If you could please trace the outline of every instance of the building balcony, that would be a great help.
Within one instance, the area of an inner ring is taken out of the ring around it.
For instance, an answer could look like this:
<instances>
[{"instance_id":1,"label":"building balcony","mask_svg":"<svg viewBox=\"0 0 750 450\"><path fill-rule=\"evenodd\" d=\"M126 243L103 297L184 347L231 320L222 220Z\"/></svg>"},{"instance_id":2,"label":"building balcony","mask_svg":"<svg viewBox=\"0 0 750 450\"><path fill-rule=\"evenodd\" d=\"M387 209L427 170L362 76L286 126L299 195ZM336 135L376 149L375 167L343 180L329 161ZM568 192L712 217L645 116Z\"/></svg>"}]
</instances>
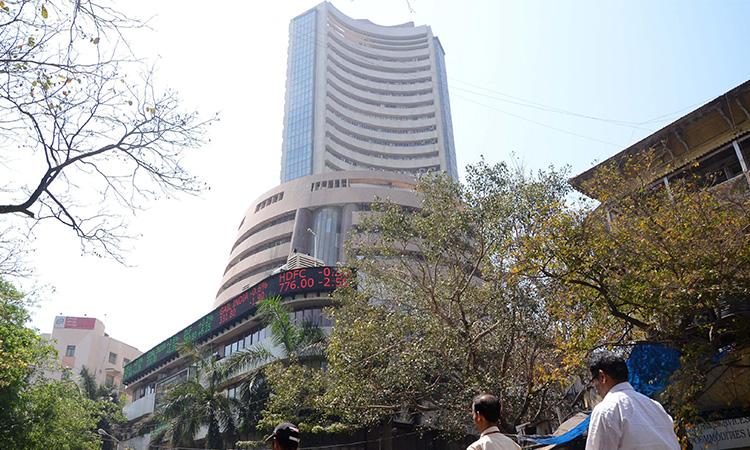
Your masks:
<instances>
[{"instance_id":1,"label":"building balcony","mask_svg":"<svg viewBox=\"0 0 750 450\"><path fill-rule=\"evenodd\" d=\"M153 413L155 404L155 393L151 393L125 406L123 412L127 420L130 421L136 419L145 415Z\"/></svg>"}]
</instances>

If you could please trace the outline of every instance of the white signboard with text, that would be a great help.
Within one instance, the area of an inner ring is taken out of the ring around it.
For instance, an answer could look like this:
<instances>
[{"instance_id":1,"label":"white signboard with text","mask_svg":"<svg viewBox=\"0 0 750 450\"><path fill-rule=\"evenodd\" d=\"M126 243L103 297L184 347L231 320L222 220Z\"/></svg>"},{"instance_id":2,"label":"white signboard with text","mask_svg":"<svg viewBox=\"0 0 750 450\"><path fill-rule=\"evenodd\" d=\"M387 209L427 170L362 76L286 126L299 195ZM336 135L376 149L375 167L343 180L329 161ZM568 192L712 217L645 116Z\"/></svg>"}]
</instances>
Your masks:
<instances>
[{"instance_id":1,"label":"white signboard with text","mask_svg":"<svg viewBox=\"0 0 750 450\"><path fill-rule=\"evenodd\" d=\"M698 425L690 432L690 441L696 450L700 449L713 450L733 449L743 447L750 447L750 417L740 418L709 422Z\"/></svg>"}]
</instances>

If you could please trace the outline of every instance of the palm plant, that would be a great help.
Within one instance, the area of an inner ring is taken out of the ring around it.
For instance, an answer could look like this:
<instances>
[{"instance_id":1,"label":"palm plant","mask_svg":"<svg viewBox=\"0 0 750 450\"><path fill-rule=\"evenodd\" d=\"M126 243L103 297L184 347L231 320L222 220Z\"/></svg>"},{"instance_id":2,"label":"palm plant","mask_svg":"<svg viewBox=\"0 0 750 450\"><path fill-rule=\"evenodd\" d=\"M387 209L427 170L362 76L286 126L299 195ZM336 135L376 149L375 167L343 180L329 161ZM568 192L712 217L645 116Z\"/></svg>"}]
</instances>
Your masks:
<instances>
[{"instance_id":1,"label":"palm plant","mask_svg":"<svg viewBox=\"0 0 750 450\"><path fill-rule=\"evenodd\" d=\"M231 355L226 362L228 371L235 374L244 371L243 380L252 381L256 373L261 369L260 365L270 361L277 362L287 365L320 353L324 345L326 336L316 324L306 321L298 325L289 317L289 312L281 302L280 297L272 297L264 300L259 304L258 315L263 323L270 328L271 340L274 345L272 349L260 344L239 351Z\"/></svg>"},{"instance_id":2,"label":"palm plant","mask_svg":"<svg viewBox=\"0 0 750 450\"><path fill-rule=\"evenodd\" d=\"M168 438L172 445L183 446L195 446L195 436L203 425L209 427L205 443L206 448L225 448L222 433L228 442L234 438L238 431L246 435L253 432L270 394L263 371L267 363L278 363L288 365L321 353L326 336L317 326L309 322L298 325L291 320L288 310L283 306L279 297L264 299L259 305L258 314L263 324L269 327L272 347L258 343L233 354L221 362L213 355L202 355L193 347L183 347L181 353L189 358L196 373L170 389L154 421L167 425L159 432L153 434L152 441L159 441L164 437ZM239 384L239 397L229 399L225 394L226 386Z\"/></svg>"},{"instance_id":3,"label":"palm plant","mask_svg":"<svg viewBox=\"0 0 750 450\"><path fill-rule=\"evenodd\" d=\"M297 325L290 317L289 312L281 302L280 297L272 297L264 300L259 304L258 314L262 322L270 329L271 347L261 344L256 344L232 354L226 361L227 370L239 385L237 406L241 433L246 436L254 431L269 398L270 390L263 370L271 363L287 366L313 356L321 354L325 341L325 335L317 325L307 321Z\"/></svg>"},{"instance_id":4,"label":"palm plant","mask_svg":"<svg viewBox=\"0 0 750 450\"><path fill-rule=\"evenodd\" d=\"M180 353L189 357L194 373L170 389L167 393L164 401L156 415L156 422L166 424L165 428L153 436L152 441L158 441L166 436L172 445L181 446L195 446L195 438L201 427L206 426L208 430L205 442L205 448L226 448L222 433L230 441L236 433L236 425L233 402L224 394L224 387L227 376L226 366L220 363L214 355L201 354L193 346L184 346Z\"/></svg>"}]
</instances>

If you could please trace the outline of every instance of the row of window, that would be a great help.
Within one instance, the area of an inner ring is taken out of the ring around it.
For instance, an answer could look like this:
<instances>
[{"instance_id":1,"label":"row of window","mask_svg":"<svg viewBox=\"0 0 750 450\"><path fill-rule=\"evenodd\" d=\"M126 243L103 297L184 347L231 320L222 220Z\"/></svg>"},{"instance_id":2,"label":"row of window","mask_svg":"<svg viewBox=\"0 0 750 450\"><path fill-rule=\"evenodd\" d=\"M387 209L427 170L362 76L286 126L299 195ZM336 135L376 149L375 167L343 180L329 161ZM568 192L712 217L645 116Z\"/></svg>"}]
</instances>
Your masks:
<instances>
[{"instance_id":1,"label":"row of window","mask_svg":"<svg viewBox=\"0 0 750 450\"><path fill-rule=\"evenodd\" d=\"M417 60L413 63L391 62L387 62L379 61L356 52L351 51L348 47L333 45L329 42L327 45L327 49L336 49L335 54L352 64L371 70L382 72L393 73L411 74L420 73L423 77L425 71L429 70L430 65L429 56ZM418 66L415 64L422 64Z\"/></svg>"},{"instance_id":2,"label":"row of window","mask_svg":"<svg viewBox=\"0 0 750 450\"><path fill-rule=\"evenodd\" d=\"M410 141L397 141L362 135L354 132L349 129L340 126L335 122L329 118L327 118L326 123L332 126L336 131L359 141L391 147L417 147L435 144L438 142L437 137L434 137L426 139L421 139Z\"/></svg>"},{"instance_id":3,"label":"row of window","mask_svg":"<svg viewBox=\"0 0 750 450\"><path fill-rule=\"evenodd\" d=\"M430 71L431 65L429 64L417 67L388 67L376 64L351 55L349 55L333 46L329 44L327 47L328 54L332 53L344 60L359 67L377 72L388 73L397 73L410 74Z\"/></svg>"},{"instance_id":4,"label":"row of window","mask_svg":"<svg viewBox=\"0 0 750 450\"><path fill-rule=\"evenodd\" d=\"M224 346L223 357L227 357L244 349L249 348L267 339L271 334L270 327L263 327L255 331L242 336L229 343ZM295 311L289 313L290 321L297 326L302 326L305 322L318 327L330 327L333 325L331 319L327 317L321 308L309 308Z\"/></svg>"},{"instance_id":5,"label":"row of window","mask_svg":"<svg viewBox=\"0 0 750 450\"><path fill-rule=\"evenodd\" d=\"M414 153L387 153L365 149L342 141L335 136L328 132L326 132L326 136L331 142L340 146L344 149L359 154L382 159L397 160L417 160L436 157L438 156L438 152L436 148L433 148L426 152ZM337 151L328 145L326 145L326 150L330 152L337 153Z\"/></svg>"},{"instance_id":6,"label":"row of window","mask_svg":"<svg viewBox=\"0 0 750 450\"><path fill-rule=\"evenodd\" d=\"M356 89L362 91L369 92L376 95L398 97L412 97L431 94L432 92L432 87L411 91L397 91L374 88L357 83L348 79L329 66L328 69L328 73L332 75L339 80Z\"/></svg>"},{"instance_id":7,"label":"row of window","mask_svg":"<svg viewBox=\"0 0 750 450\"><path fill-rule=\"evenodd\" d=\"M427 60L429 59L429 54L424 54L412 56L391 56L368 53L353 47L347 43L348 37L339 30L333 27L333 30L328 33L329 38L349 51L356 54L370 59L382 61L399 63L400 62L415 62ZM357 42L362 47L367 47Z\"/></svg>"},{"instance_id":8,"label":"row of window","mask_svg":"<svg viewBox=\"0 0 750 450\"><path fill-rule=\"evenodd\" d=\"M411 85L429 83L432 81L432 77L428 74L421 76L415 76L405 77L397 79L376 77L358 72L348 67L330 55L327 60L331 64L328 64L329 68L335 66L336 68L365 81L391 85Z\"/></svg>"},{"instance_id":9,"label":"row of window","mask_svg":"<svg viewBox=\"0 0 750 450\"><path fill-rule=\"evenodd\" d=\"M333 189L351 187L355 188L364 187L385 188L383 187L398 189L413 191L414 187L405 183L395 182L388 180L377 180L357 179L353 180L343 179L333 179L312 183L311 184L311 192L326 189Z\"/></svg>"},{"instance_id":10,"label":"row of window","mask_svg":"<svg viewBox=\"0 0 750 450\"><path fill-rule=\"evenodd\" d=\"M330 150L330 147L326 147L327 153L329 155L340 161L344 162L349 165L355 167L361 167L368 170L379 171L383 171L408 174L412 175L441 170L439 166L420 167L411 169L399 169L387 166L380 166L366 163L354 160ZM334 164L331 168L337 167ZM336 170L342 170L344 169L337 168Z\"/></svg>"},{"instance_id":11,"label":"row of window","mask_svg":"<svg viewBox=\"0 0 750 450\"><path fill-rule=\"evenodd\" d=\"M348 179L338 179L334 180L326 180L318 182L311 183L311 192L317 191L323 189L332 189L336 188L347 187L348 183Z\"/></svg>"},{"instance_id":12,"label":"row of window","mask_svg":"<svg viewBox=\"0 0 750 450\"><path fill-rule=\"evenodd\" d=\"M395 46L412 45L424 42L427 36L426 33L413 36L383 36L353 28L342 22L329 16L328 26L337 27L340 31L346 35L354 34L361 36L362 39L371 42Z\"/></svg>"},{"instance_id":13,"label":"row of window","mask_svg":"<svg viewBox=\"0 0 750 450\"><path fill-rule=\"evenodd\" d=\"M435 112L413 113L406 115L397 115L372 111L371 109L363 109L346 102L338 98L335 94L330 91L327 92L327 97L337 104L345 109L355 112L359 114L377 119L384 120L398 121L402 122L429 119L435 119Z\"/></svg>"},{"instance_id":14,"label":"row of window","mask_svg":"<svg viewBox=\"0 0 750 450\"><path fill-rule=\"evenodd\" d=\"M333 87L336 91L353 100L369 105L382 108L395 109L412 109L435 105L433 99L410 103L393 103L377 100L365 98L349 92L343 89L329 79L326 79L327 85Z\"/></svg>"},{"instance_id":15,"label":"row of window","mask_svg":"<svg viewBox=\"0 0 750 450\"><path fill-rule=\"evenodd\" d=\"M257 212L266 207L283 199L284 193L285 192L280 192L264 200L258 204L256 206L255 212Z\"/></svg>"},{"instance_id":16,"label":"row of window","mask_svg":"<svg viewBox=\"0 0 750 450\"><path fill-rule=\"evenodd\" d=\"M291 242L291 234L287 234L287 235L281 238L262 244L254 246L246 250L239 255L235 262L230 263L227 267L224 273L228 272L234 266L244 260L254 255L263 251L271 249L278 246L284 245Z\"/></svg>"},{"instance_id":17,"label":"row of window","mask_svg":"<svg viewBox=\"0 0 750 450\"><path fill-rule=\"evenodd\" d=\"M220 293L224 291L229 287L244 280L252 277L258 274L265 272L270 271L276 268L285 262L286 258L280 258L267 263L260 266L256 266L254 269L247 272L236 275L225 282L222 286L219 292Z\"/></svg>"},{"instance_id":18,"label":"row of window","mask_svg":"<svg viewBox=\"0 0 750 450\"><path fill-rule=\"evenodd\" d=\"M296 212L292 211L276 218L272 220L261 223L250 229L243 234L235 243L232 248L232 251L248 239L254 235L264 230L277 225L288 222L293 221L295 218Z\"/></svg>"},{"instance_id":19,"label":"row of window","mask_svg":"<svg viewBox=\"0 0 750 450\"><path fill-rule=\"evenodd\" d=\"M66 345L65 357L75 357L76 347L75 345ZM118 355L113 352L109 352L108 358L109 364L117 364L118 359ZM127 358L123 358L122 363L123 367L128 364L131 360Z\"/></svg>"},{"instance_id":20,"label":"row of window","mask_svg":"<svg viewBox=\"0 0 750 450\"><path fill-rule=\"evenodd\" d=\"M437 130L436 129L436 125L431 125L415 127L404 128L382 127L359 121L341 113L328 104L325 109L338 118L338 119L356 126L362 128L378 132L379 133L406 134L418 134Z\"/></svg>"},{"instance_id":21,"label":"row of window","mask_svg":"<svg viewBox=\"0 0 750 450\"><path fill-rule=\"evenodd\" d=\"M733 143L730 144L703 157L694 164L668 175L666 179L671 182L692 178L691 181L696 182L703 187L707 187L720 184L743 174L742 165ZM750 161L750 136L737 143L743 160L747 166Z\"/></svg>"}]
</instances>

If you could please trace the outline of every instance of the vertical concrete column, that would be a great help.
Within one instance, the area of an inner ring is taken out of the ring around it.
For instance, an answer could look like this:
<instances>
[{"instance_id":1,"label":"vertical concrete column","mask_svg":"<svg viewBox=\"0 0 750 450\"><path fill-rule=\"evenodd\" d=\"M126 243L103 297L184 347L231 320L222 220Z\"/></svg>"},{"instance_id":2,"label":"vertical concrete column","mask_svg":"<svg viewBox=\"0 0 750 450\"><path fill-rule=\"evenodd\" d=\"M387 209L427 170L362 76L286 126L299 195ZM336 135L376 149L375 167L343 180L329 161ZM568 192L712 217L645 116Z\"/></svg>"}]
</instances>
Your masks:
<instances>
[{"instance_id":1,"label":"vertical concrete column","mask_svg":"<svg viewBox=\"0 0 750 450\"><path fill-rule=\"evenodd\" d=\"M750 187L750 171L748 171L748 167L738 143L736 139L731 142L734 148L738 159L740 163L741 168Z\"/></svg>"},{"instance_id":2,"label":"vertical concrete column","mask_svg":"<svg viewBox=\"0 0 750 450\"><path fill-rule=\"evenodd\" d=\"M345 204L342 209L341 226L340 241L339 246L340 250L339 259L342 263L346 263L346 257L345 244L352 226L353 220L353 212L357 209L355 204Z\"/></svg>"},{"instance_id":3,"label":"vertical concrete column","mask_svg":"<svg viewBox=\"0 0 750 450\"><path fill-rule=\"evenodd\" d=\"M291 247L290 252L296 249L298 253L311 254L312 248L312 233L307 229L310 229L312 225L312 211L307 208L299 208L296 212L294 228L292 236Z\"/></svg>"}]
</instances>

